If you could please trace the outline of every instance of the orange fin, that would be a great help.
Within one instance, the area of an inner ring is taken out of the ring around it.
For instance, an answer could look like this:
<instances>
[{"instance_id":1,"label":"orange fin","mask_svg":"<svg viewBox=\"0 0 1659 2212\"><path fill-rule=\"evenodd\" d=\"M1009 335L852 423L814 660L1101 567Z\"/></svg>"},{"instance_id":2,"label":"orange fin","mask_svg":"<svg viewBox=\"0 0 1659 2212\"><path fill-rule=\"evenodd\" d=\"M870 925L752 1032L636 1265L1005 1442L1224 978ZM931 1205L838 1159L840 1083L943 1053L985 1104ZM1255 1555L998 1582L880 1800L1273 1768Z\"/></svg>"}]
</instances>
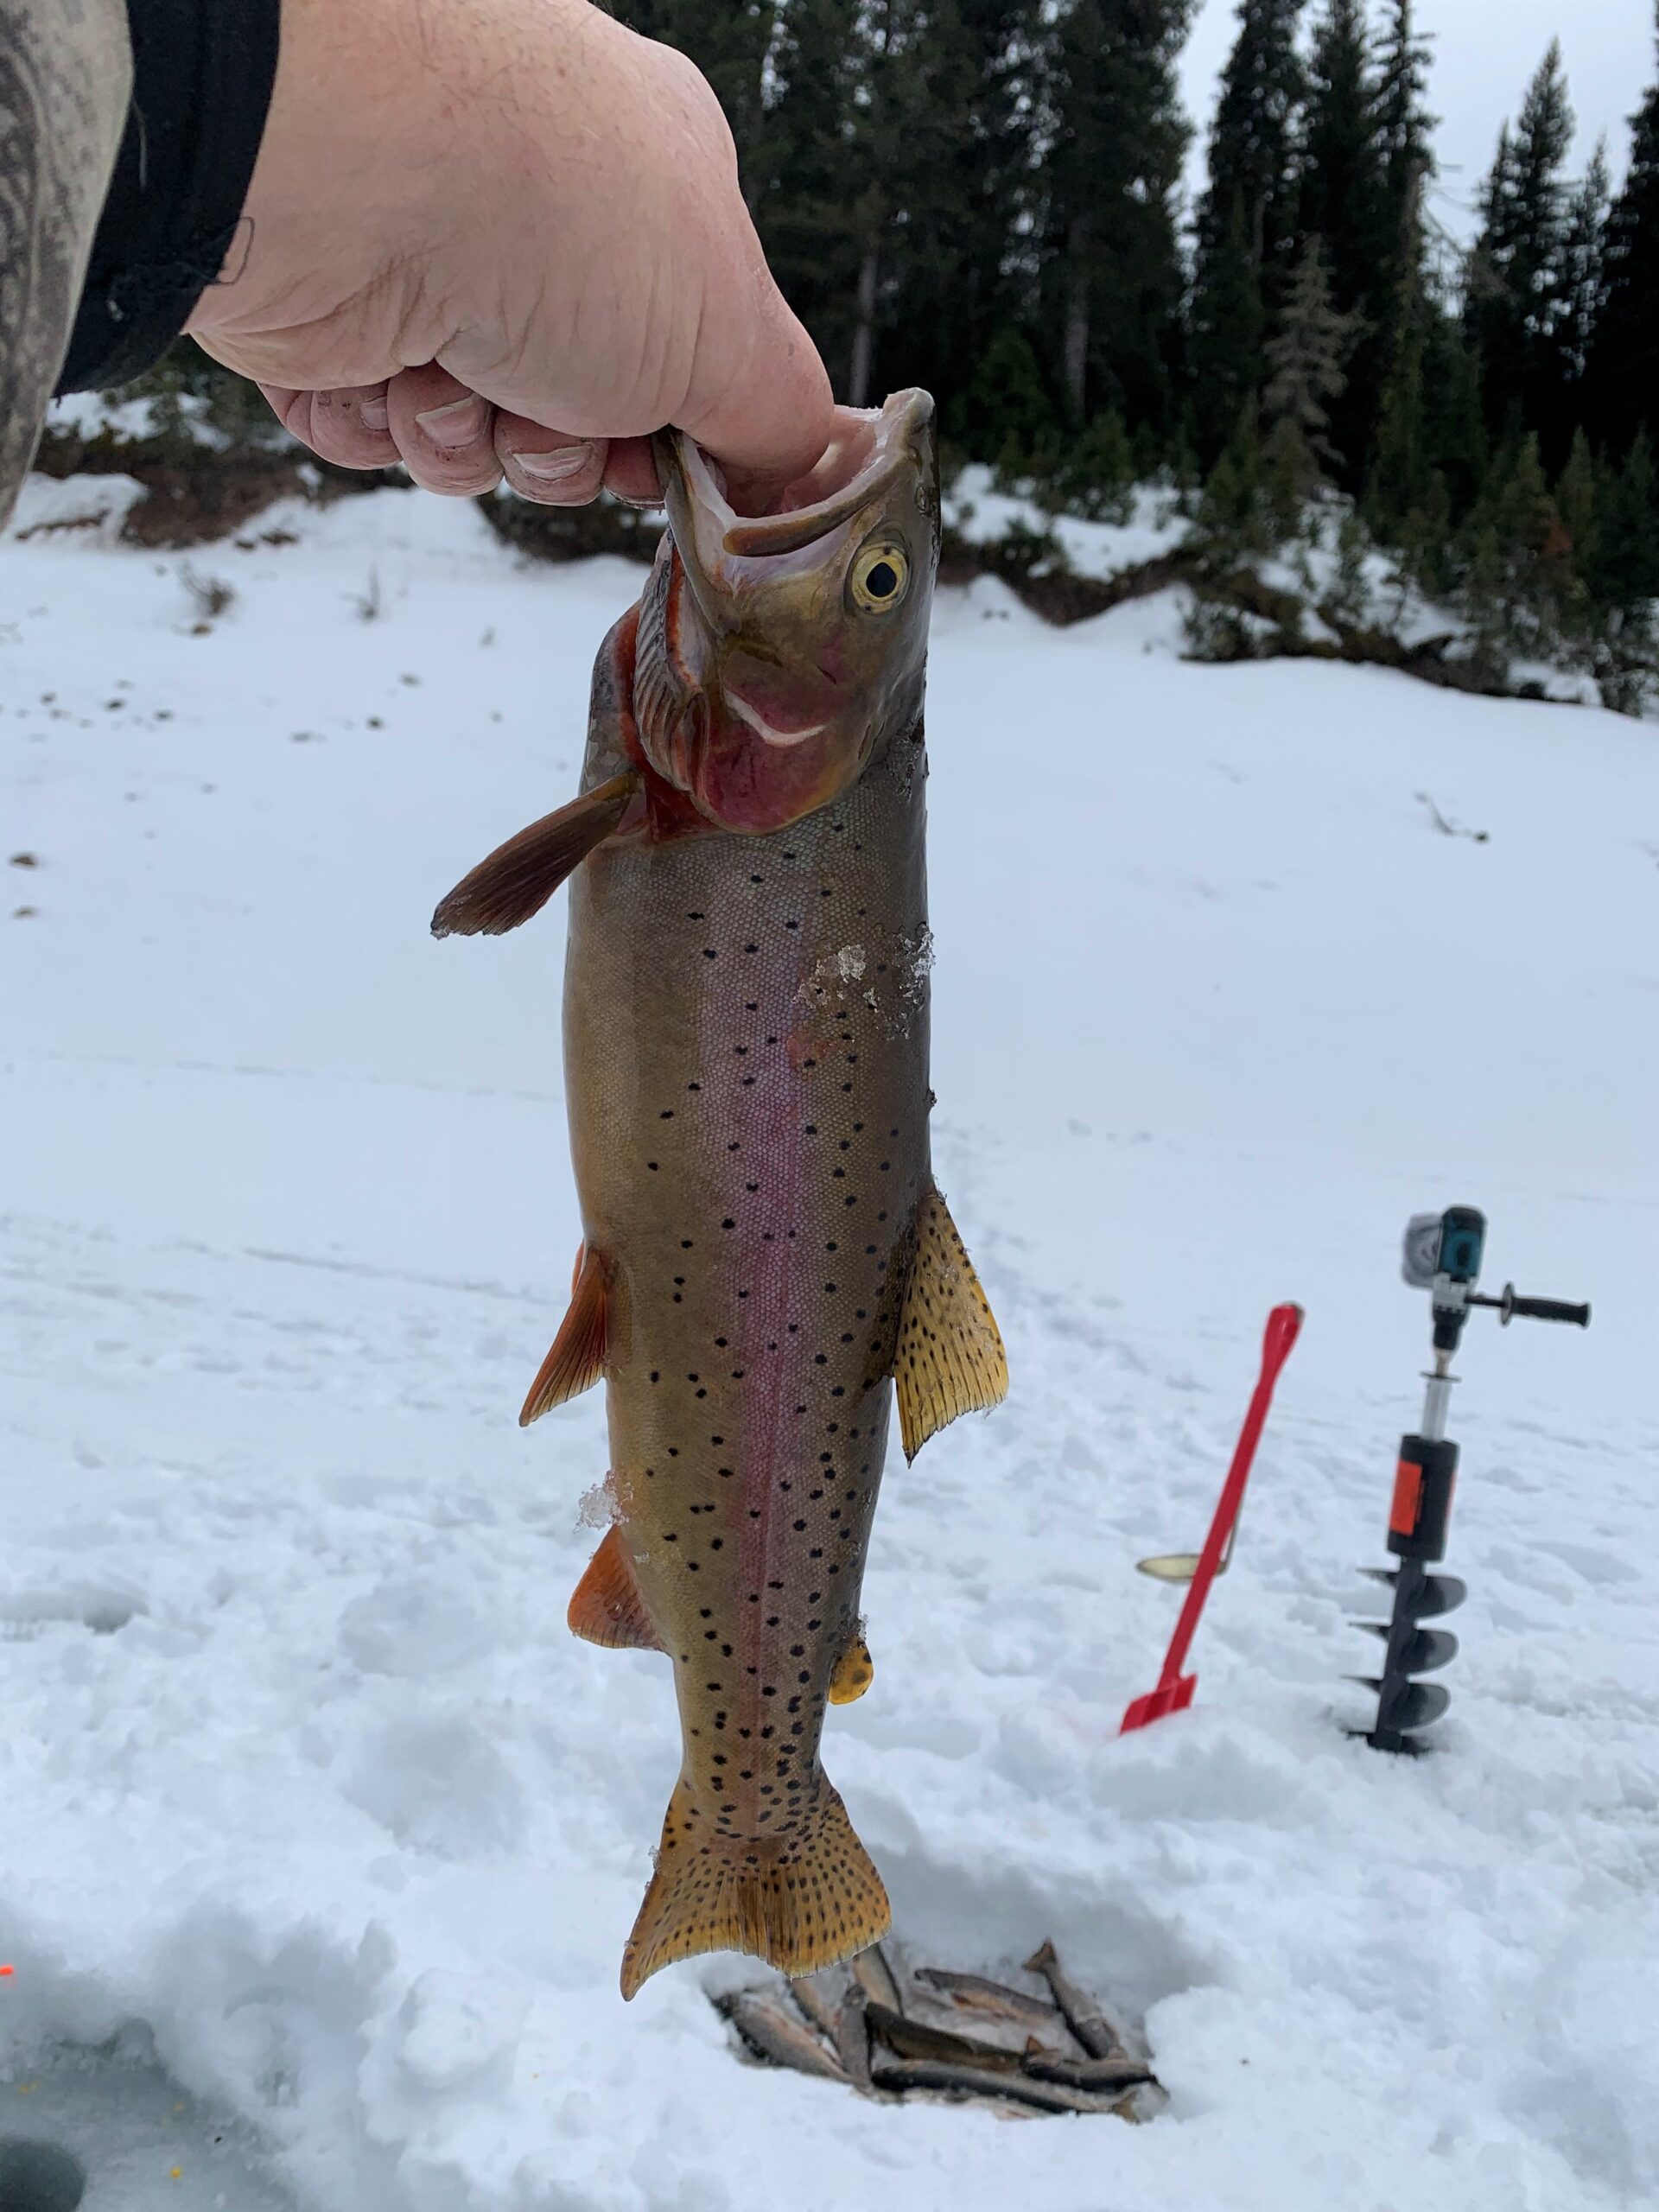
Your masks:
<instances>
[{"instance_id":1,"label":"orange fin","mask_svg":"<svg viewBox=\"0 0 1659 2212\"><path fill-rule=\"evenodd\" d=\"M613 778L520 831L491 853L448 893L432 915L431 930L435 936L505 933L531 918L586 856L616 828L642 779L632 769Z\"/></svg>"},{"instance_id":2,"label":"orange fin","mask_svg":"<svg viewBox=\"0 0 1659 2212\"><path fill-rule=\"evenodd\" d=\"M828 1692L830 1703L840 1705L852 1702L861 1697L874 1679L874 1662L862 1631L857 1631L836 1662L830 1678Z\"/></svg>"},{"instance_id":3,"label":"orange fin","mask_svg":"<svg viewBox=\"0 0 1659 2212\"><path fill-rule=\"evenodd\" d=\"M928 1438L964 1412L989 1408L1006 1396L1008 1381L1006 1356L999 1330L943 1197L931 1183L919 1201L915 1223L913 1255L906 1290L894 1369L902 1440L907 1459L912 1459Z\"/></svg>"},{"instance_id":4,"label":"orange fin","mask_svg":"<svg viewBox=\"0 0 1659 2212\"><path fill-rule=\"evenodd\" d=\"M568 1624L575 1636L603 1647L662 1650L664 1647L645 1609L633 1562L618 1525L613 1525L600 1544L574 1592L568 1611Z\"/></svg>"},{"instance_id":5,"label":"orange fin","mask_svg":"<svg viewBox=\"0 0 1659 2212\"><path fill-rule=\"evenodd\" d=\"M580 1394L601 1379L607 1338L607 1268L591 1247L584 1247L569 1306L553 1343L532 1384L519 1416L520 1426L526 1426L546 1412Z\"/></svg>"},{"instance_id":6,"label":"orange fin","mask_svg":"<svg viewBox=\"0 0 1659 2212\"><path fill-rule=\"evenodd\" d=\"M855 1833L837 1791L820 1777L817 1798L789 1836L758 1839L719 1835L713 1807L701 1806L683 1778L671 1801L652 1877L624 1955L620 1986L626 2000L659 1968L690 1956L728 1948L758 1956L791 1976L810 1974L855 1955L888 1933L892 1916L881 1879Z\"/></svg>"}]
</instances>

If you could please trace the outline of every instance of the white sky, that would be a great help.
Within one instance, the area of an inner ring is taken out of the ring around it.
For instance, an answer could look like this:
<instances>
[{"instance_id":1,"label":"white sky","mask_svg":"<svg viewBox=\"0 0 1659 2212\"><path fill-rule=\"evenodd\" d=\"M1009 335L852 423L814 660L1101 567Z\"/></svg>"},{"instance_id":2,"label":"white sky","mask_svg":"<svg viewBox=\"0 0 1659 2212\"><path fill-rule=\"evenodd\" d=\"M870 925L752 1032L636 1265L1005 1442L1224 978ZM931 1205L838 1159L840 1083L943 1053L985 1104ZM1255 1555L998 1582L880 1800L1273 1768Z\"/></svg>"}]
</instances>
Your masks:
<instances>
[{"instance_id":1,"label":"white sky","mask_svg":"<svg viewBox=\"0 0 1659 2212\"><path fill-rule=\"evenodd\" d=\"M1474 227L1472 206L1492 156L1500 124L1517 111L1524 88L1553 35L1560 37L1570 94L1580 128L1570 160L1575 174L1586 160L1599 134L1605 133L1616 184L1623 174L1630 139L1626 119L1655 76L1655 17L1649 0L1417 0L1420 30L1433 42L1429 109L1442 118L1434 137L1440 168L1435 210L1445 226L1466 236ZM1181 65L1186 106L1198 128L1189 174L1194 188L1202 185L1203 156L1218 77L1236 31L1236 0L1202 0Z\"/></svg>"}]
</instances>

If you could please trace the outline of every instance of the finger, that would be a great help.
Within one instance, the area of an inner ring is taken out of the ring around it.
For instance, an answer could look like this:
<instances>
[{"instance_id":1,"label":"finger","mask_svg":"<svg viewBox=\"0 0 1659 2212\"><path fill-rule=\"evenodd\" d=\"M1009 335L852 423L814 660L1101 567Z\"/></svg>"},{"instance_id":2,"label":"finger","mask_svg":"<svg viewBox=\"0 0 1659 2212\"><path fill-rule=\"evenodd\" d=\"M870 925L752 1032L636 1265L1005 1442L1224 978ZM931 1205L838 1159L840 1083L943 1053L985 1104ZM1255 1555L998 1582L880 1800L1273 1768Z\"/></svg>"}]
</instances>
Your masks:
<instances>
[{"instance_id":1,"label":"finger","mask_svg":"<svg viewBox=\"0 0 1659 2212\"><path fill-rule=\"evenodd\" d=\"M500 479L501 467L493 439L493 411L487 403L435 363L398 371L386 388L390 433L410 475L423 488L457 496L472 496L492 489Z\"/></svg>"},{"instance_id":2,"label":"finger","mask_svg":"<svg viewBox=\"0 0 1659 2212\"><path fill-rule=\"evenodd\" d=\"M309 418L308 401L310 395L290 388L260 383L257 387L280 423L289 434L308 442L306 436Z\"/></svg>"},{"instance_id":3,"label":"finger","mask_svg":"<svg viewBox=\"0 0 1659 2212\"><path fill-rule=\"evenodd\" d=\"M828 373L809 334L778 292L757 245L741 280L747 296L747 314L703 318L686 402L677 415L677 425L745 478L779 486L812 467L824 450L833 430L834 407Z\"/></svg>"},{"instance_id":4,"label":"finger","mask_svg":"<svg viewBox=\"0 0 1659 2212\"><path fill-rule=\"evenodd\" d=\"M663 490L649 440L641 436L611 440L604 476L605 488L617 497L635 506L661 506L663 500Z\"/></svg>"},{"instance_id":5,"label":"finger","mask_svg":"<svg viewBox=\"0 0 1659 2212\"><path fill-rule=\"evenodd\" d=\"M498 410L493 432L493 447L511 488L527 499L548 505L571 506L588 504L596 497L606 474L608 442L601 438L582 437L544 428L521 416Z\"/></svg>"},{"instance_id":6,"label":"finger","mask_svg":"<svg viewBox=\"0 0 1659 2212\"><path fill-rule=\"evenodd\" d=\"M389 429L385 385L300 393L289 427L323 460L340 467L355 469L380 468L394 465L400 457Z\"/></svg>"}]
</instances>

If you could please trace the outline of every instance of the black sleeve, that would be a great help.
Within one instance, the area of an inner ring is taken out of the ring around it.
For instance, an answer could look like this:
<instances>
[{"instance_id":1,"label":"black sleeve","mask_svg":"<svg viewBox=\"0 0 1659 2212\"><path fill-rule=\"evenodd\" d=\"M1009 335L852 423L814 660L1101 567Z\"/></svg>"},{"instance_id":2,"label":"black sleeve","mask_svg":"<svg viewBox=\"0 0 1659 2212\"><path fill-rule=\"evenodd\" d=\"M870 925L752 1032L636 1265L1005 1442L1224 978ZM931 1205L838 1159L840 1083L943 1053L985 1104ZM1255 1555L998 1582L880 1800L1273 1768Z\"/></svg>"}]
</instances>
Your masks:
<instances>
[{"instance_id":1,"label":"black sleeve","mask_svg":"<svg viewBox=\"0 0 1659 2212\"><path fill-rule=\"evenodd\" d=\"M217 277L236 235L269 109L277 58L280 0L127 0L133 56L133 92L121 149L94 241L86 283L58 393L118 385L143 372L179 334L205 288Z\"/></svg>"}]
</instances>

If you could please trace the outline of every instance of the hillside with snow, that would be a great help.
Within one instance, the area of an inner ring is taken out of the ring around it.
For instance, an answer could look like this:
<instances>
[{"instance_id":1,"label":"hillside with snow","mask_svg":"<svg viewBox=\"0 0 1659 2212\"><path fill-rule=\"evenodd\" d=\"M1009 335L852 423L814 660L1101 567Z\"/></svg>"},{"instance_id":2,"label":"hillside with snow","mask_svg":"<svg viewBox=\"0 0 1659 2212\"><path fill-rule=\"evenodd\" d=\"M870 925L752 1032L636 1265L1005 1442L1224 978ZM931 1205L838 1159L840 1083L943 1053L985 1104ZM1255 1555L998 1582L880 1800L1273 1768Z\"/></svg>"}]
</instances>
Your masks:
<instances>
[{"instance_id":1,"label":"hillside with snow","mask_svg":"<svg viewBox=\"0 0 1659 2212\"><path fill-rule=\"evenodd\" d=\"M90 2170L85 2212L289 2204L300 2212L774 2212L902 2203L920 2212L1624 2211L1659 2199L1659 755L1652 727L1591 709L1478 698L1328 663L1191 665L1168 593L1056 632L990 579L940 594L929 679L938 1171L1008 1340L1010 1400L888 1467L865 1591L875 1685L830 1721L823 1757L892 1891L901 1959L1006 1977L1048 1936L1077 1977L1142 2025L1169 2103L1148 2125L881 2102L741 2061L707 1994L763 1974L731 1959L677 1967L624 2007L615 1978L679 1756L672 1699L657 1658L574 1643L563 1611L593 1541L580 1502L606 1469L597 1393L520 1433L514 1414L560 1313L578 1225L565 1146L557 1015L564 903L501 942L434 944L433 900L494 842L574 790L593 652L641 575L621 561L522 567L467 507L385 491L323 509L290 504L186 556L116 545L122 480L35 482L0 554L0 2133L66 2141ZM1390 1761L1354 1739L1370 1645L1397 1437L1418 1418L1427 1307L1396 1275L1405 1217L1461 1200L1491 1215L1487 1283L1595 1302L1589 1332L1471 1322L1450 1424L1465 1452L1447 1566L1470 1583L1434 1757ZM1123 1704L1154 1682L1179 1600L1134 1562L1200 1540L1250 1390L1265 1313L1282 1298L1305 1306L1227 1575L1200 1631L1193 1710L1120 1739Z\"/></svg>"}]
</instances>

